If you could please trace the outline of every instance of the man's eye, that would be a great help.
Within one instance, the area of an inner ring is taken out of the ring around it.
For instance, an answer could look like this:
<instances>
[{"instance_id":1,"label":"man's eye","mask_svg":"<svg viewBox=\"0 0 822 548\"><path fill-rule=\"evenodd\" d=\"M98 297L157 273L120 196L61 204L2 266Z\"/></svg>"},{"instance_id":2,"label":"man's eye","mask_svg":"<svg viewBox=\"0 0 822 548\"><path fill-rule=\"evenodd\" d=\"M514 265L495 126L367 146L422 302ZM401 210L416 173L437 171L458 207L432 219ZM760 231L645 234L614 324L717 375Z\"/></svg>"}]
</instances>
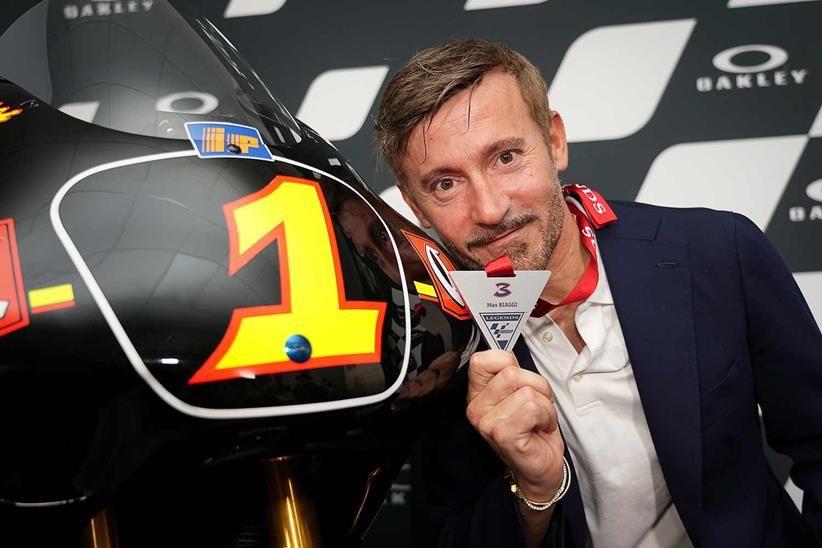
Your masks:
<instances>
[{"instance_id":1,"label":"man's eye","mask_svg":"<svg viewBox=\"0 0 822 548\"><path fill-rule=\"evenodd\" d=\"M514 161L516 155L515 151L504 151L499 155L499 159L502 164L509 164Z\"/></svg>"},{"instance_id":2,"label":"man's eye","mask_svg":"<svg viewBox=\"0 0 822 548\"><path fill-rule=\"evenodd\" d=\"M440 179L435 185L435 190L442 190L447 191L452 189L454 185L453 179Z\"/></svg>"}]
</instances>

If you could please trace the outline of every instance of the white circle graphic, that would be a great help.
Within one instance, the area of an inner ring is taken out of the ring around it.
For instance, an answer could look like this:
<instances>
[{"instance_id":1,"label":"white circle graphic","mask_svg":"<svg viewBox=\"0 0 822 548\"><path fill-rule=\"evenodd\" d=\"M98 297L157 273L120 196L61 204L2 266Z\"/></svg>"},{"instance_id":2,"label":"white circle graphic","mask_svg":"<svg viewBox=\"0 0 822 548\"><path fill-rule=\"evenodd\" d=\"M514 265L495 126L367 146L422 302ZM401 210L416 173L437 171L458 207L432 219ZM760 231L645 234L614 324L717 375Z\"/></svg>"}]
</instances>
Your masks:
<instances>
[{"instance_id":1,"label":"white circle graphic","mask_svg":"<svg viewBox=\"0 0 822 548\"><path fill-rule=\"evenodd\" d=\"M776 46L763 44L751 44L734 47L727 49L715 55L712 61L715 67L720 70L727 72L741 74L746 73L761 72L777 68L785 63L788 59L788 55L785 50ZM767 61L756 65L739 65L733 62L733 58L741 53L756 52L765 53L769 57Z\"/></svg>"},{"instance_id":2,"label":"white circle graphic","mask_svg":"<svg viewBox=\"0 0 822 548\"><path fill-rule=\"evenodd\" d=\"M213 95L208 93L197 91L184 91L182 92L172 93L158 99L156 103L156 110L162 112L172 112L184 114L207 114L213 111L218 107L219 103L218 99ZM175 109L172 103L184 99L193 99L198 101L202 104L197 108L183 109Z\"/></svg>"},{"instance_id":3,"label":"white circle graphic","mask_svg":"<svg viewBox=\"0 0 822 548\"><path fill-rule=\"evenodd\" d=\"M817 201L822 202L822 179L819 179L810 183L806 188L806 195L810 198Z\"/></svg>"}]
</instances>

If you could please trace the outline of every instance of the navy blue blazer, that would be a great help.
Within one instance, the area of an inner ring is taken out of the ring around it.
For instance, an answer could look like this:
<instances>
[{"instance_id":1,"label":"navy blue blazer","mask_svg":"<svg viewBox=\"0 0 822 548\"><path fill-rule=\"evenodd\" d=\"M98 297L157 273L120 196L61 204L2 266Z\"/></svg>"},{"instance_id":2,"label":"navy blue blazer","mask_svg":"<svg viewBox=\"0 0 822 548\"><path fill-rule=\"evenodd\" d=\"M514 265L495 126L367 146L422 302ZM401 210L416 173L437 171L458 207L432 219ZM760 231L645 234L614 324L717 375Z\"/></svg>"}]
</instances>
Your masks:
<instances>
[{"instance_id":1,"label":"navy blue blazer","mask_svg":"<svg viewBox=\"0 0 822 548\"><path fill-rule=\"evenodd\" d=\"M701 209L670 209L635 203L611 202L619 221L597 231L597 238L650 432L670 494L695 547L822 546L822 335L789 270L759 228L738 214ZM465 367L450 394L441 404L423 446L425 493L438 546L524 546L516 504L502 475L504 466L465 419ZM585 547L589 537L577 484L557 507L544 546ZM805 492L802 513L797 510L766 462L757 406L761 407L768 445L792 459L791 479ZM522 339L514 348L521 367L537 371Z\"/></svg>"}]
</instances>

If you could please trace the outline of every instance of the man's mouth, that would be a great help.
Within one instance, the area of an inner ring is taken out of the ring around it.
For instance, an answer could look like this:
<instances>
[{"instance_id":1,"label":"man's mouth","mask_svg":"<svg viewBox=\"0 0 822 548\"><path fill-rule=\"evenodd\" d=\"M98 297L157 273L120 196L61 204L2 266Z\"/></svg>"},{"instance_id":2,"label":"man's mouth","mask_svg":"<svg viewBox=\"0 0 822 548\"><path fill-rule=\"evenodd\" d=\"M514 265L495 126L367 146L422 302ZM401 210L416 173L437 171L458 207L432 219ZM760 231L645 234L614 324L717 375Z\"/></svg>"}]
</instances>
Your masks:
<instances>
[{"instance_id":1,"label":"man's mouth","mask_svg":"<svg viewBox=\"0 0 822 548\"><path fill-rule=\"evenodd\" d=\"M469 240L466 244L467 250L491 246L501 246L509 243L520 234L520 230L537 219L532 215L527 215L507 224L507 226L499 226L495 233L475 237Z\"/></svg>"},{"instance_id":2,"label":"man's mouth","mask_svg":"<svg viewBox=\"0 0 822 548\"><path fill-rule=\"evenodd\" d=\"M505 232L496 237L486 245L489 246L504 245L517 236L522 226L521 226Z\"/></svg>"}]
</instances>

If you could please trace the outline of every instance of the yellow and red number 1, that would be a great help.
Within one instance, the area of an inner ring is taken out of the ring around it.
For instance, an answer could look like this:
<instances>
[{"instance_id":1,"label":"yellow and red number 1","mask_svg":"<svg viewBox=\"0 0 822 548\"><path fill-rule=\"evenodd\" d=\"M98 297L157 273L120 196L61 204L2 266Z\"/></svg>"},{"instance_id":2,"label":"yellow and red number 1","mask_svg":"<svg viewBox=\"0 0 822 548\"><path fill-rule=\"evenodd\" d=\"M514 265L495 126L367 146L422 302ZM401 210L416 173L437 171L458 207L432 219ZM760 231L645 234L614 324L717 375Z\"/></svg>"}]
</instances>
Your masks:
<instances>
[{"instance_id":1,"label":"yellow and red number 1","mask_svg":"<svg viewBox=\"0 0 822 548\"><path fill-rule=\"evenodd\" d=\"M379 362L381 358L382 327L387 303L367 301L350 301L346 299L337 245L327 205L318 184L313 181L279 176L262 190L223 206L229 234L229 275L233 276L266 247L277 240L278 244L282 299L281 304L237 309L233 312L226 334L212 355L188 382L194 384L317 368ZM285 342L294 333L306 337L312 346L311 357L303 363L295 363L286 355Z\"/></svg>"}]
</instances>

